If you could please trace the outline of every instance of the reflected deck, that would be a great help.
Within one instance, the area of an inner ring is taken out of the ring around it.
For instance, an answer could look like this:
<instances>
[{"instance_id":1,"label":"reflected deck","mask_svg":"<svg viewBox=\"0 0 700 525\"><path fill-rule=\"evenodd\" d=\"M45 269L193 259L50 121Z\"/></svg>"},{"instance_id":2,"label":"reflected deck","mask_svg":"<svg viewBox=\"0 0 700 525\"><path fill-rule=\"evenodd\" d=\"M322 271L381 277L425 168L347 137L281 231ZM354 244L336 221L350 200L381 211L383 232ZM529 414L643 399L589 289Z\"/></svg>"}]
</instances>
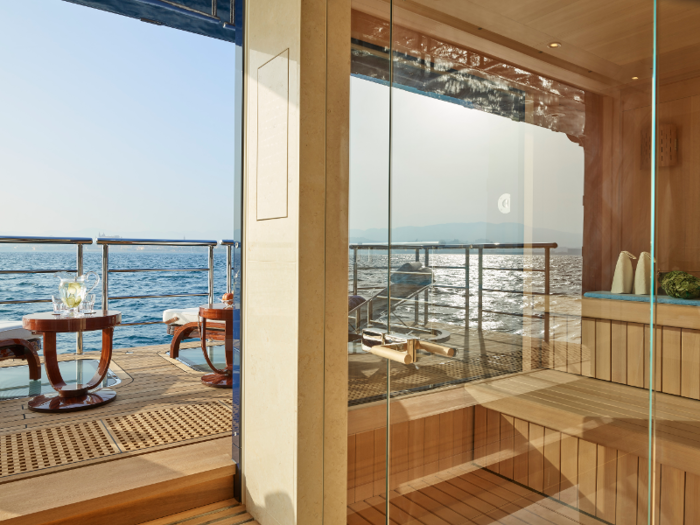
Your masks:
<instances>
[{"instance_id":1,"label":"reflected deck","mask_svg":"<svg viewBox=\"0 0 700 525\"><path fill-rule=\"evenodd\" d=\"M0 401L0 483L64 469L118 459L127 455L140 454L187 444L231 436L232 410L238 410L238 406L233 404L230 390L213 389L202 385L200 378L203 374L168 358L168 344L115 350L110 368L122 382L112 387L117 393L117 399L109 405L96 409L65 414L42 414L30 411L27 406L28 398ZM19 365L20 361L2 361L2 368ZM84 359L95 359L98 352L85 352ZM61 362L73 361L74 355L62 355ZM188 343L183 348L197 348L200 343Z\"/></svg>"}]
</instances>

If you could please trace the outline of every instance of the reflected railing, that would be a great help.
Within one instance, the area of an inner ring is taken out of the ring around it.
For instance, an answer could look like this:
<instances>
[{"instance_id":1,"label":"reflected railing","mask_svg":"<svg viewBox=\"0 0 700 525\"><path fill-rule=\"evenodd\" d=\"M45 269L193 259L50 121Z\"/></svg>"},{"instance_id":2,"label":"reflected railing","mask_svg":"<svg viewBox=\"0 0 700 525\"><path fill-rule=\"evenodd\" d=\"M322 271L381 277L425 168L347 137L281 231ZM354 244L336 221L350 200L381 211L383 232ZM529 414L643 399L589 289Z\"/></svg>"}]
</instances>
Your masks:
<instances>
[{"instance_id":1,"label":"reflected railing","mask_svg":"<svg viewBox=\"0 0 700 525\"><path fill-rule=\"evenodd\" d=\"M550 316L549 298L552 294L550 284L551 250L558 247L558 243L489 243L475 244L403 243L397 244L363 243L349 245L352 255L352 266L351 293L356 296L362 290L374 291L380 290L358 306L350 310L349 317L355 324L356 329L361 328L364 310L366 327L373 326L376 322L373 315L373 306L378 299L392 301L391 310L406 303L414 303L414 324L418 326L421 307L423 314L422 325L427 326L429 322L431 307L463 310L465 329L470 328L471 268L471 256L474 251L478 257L477 270L478 281L477 292L477 327L480 332L483 326L483 313L499 315L525 317L544 320L544 340L549 341ZM431 284L407 297L393 298L391 294L383 295L381 291L386 290L386 286L359 287L360 271L376 271L382 268L369 266L360 266L360 250L389 251L395 252L415 253L415 261L422 261L423 266L433 271ZM513 290L484 287L484 272L540 272L544 274L544 282L543 291L525 290ZM544 308L542 313L509 312L483 308L484 293L501 293L544 297ZM544 268L512 267L484 267L484 254L495 250L542 250L544 258ZM431 253L440 251L464 251L464 265L431 265ZM464 298L464 306L429 301L430 288L455 290L455 294L462 294ZM459 270L465 273L464 285L438 283L434 270Z\"/></svg>"}]
</instances>

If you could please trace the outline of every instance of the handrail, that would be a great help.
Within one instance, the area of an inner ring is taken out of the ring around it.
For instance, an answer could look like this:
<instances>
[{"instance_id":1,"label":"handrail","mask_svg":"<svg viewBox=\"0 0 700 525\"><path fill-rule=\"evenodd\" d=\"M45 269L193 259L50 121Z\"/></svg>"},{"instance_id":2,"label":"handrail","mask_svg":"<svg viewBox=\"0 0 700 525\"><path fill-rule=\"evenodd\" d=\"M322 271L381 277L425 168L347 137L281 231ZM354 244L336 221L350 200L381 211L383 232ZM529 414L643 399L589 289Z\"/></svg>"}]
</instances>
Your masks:
<instances>
[{"instance_id":1,"label":"handrail","mask_svg":"<svg viewBox=\"0 0 700 525\"><path fill-rule=\"evenodd\" d=\"M151 239L131 239L116 237L118 238L96 238L96 245L138 245L143 246L145 245L152 246L216 246L219 242L211 240L173 240Z\"/></svg>"},{"instance_id":2,"label":"handrail","mask_svg":"<svg viewBox=\"0 0 700 525\"><path fill-rule=\"evenodd\" d=\"M226 263L227 289L227 293L232 293L232 282L233 260L233 255L232 251L234 247L236 249L240 248L240 241L232 240L228 240L223 240L219 241L219 244L226 247L227 252Z\"/></svg>"},{"instance_id":3,"label":"handrail","mask_svg":"<svg viewBox=\"0 0 700 525\"><path fill-rule=\"evenodd\" d=\"M0 243L15 244L75 244L77 245L92 244L94 239L83 237L45 237L23 236L0 236Z\"/></svg>"},{"instance_id":4,"label":"handrail","mask_svg":"<svg viewBox=\"0 0 700 525\"><path fill-rule=\"evenodd\" d=\"M218 245L218 241L204 240L178 240L144 239L102 238L98 238L95 243L102 246L102 309L109 309L109 273L132 273L150 271L184 272L197 271L208 271L208 294L164 294L137 296L125 296L111 298L115 300L124 300L154 298L183 297L190 296L206 296L210 304L214 302L214 247ZM206 269L197 268L173 269L131 269L109 270L109 246L147 246L208 247L208 265ZM129 325L152 324L148 322L130 323Z\"/></svg>"},{"instance_id":5,"label":"handrail","mask_svg":"<svg viewBox=\"0 0 700 525\"><path fill-rule=\"evenodd\" d=\"M483 292L512 293L534 296L545 296L545 315L530 315L519 313L519 317L543 318L545 323L545 340L549 340L550 262L551 250L557 248L559 244L552 242L518 243L477 243L441 244L434 242L416 242L391 244L383 243L350 243L349 248L353 253L352 278L352 294L357 295L358 289L358 270L376 270L381 268L358 265L358 250L415 250L415 261L421 260L420 251L424 251L424 266L433 270L461 270L465 272L465 286L448 285L432 283L431 287L448 289L463 290L465 298L465 325L468 329L470 318L469 314L471 250L476 250L478 255L478 329L482 330L482 316L483 312L506 315L515 315L510 313L483 309ZM483 287L483 271L540 272L545 276L544 292L494 289ZM544 268L525 268L485 267L483 263L484 251L499 249L544 249ZM430 251L441 250L464 250L465 262L463 266L434 266L430 264ZM377 298L389 299L380 292L360 305L354 313L357 328L360 324L362 307L367 310L367 324L372 322L372 301ZM453 308L463 308L455 306L432 303L428 297L429 290L426 288L423 299L424 311L424 323L428 322L429 306ZM398 300L399 304L407 302L415 304L415 323L418 324L420 299L405 299ZM383 289L383 287L375 287L372 289Z\"/></svg>"}]
</instances>

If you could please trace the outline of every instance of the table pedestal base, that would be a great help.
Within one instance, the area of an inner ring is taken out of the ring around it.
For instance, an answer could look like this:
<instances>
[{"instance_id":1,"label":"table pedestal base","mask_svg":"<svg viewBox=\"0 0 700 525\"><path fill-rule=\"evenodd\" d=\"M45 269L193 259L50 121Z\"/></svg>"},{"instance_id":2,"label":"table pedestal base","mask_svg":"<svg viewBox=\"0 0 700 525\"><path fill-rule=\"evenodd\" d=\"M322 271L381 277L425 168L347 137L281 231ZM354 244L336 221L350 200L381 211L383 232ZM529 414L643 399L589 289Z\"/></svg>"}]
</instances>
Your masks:
<instances>
[{"instance_id":1,"label":"table pedestal base","mask_svg":"<svg viewBox=\"0 0 700 525\"><path fill-rule=\"evenodd\" d=\"M201 379L202 383L208 386L220 388L232 388L233 384L233 379L232 375L229 375L217 373L212 373L202 376Z\"/></svg>"},{"instance_id":2,"label":"table pedestal base","mask_svg":"<svg viewBox=\"0 0 700 525\"><path fill-rule=\"evenodd\" d=\"M29 409L36 412L47 412L51 413L68 412L83 410L92 408L106 404L115 400L117 395L115 391L110 389L102 389L77 397L62 397L57 394L40 395L31 399L28 404Z\"/></svg>"}]
</instances>

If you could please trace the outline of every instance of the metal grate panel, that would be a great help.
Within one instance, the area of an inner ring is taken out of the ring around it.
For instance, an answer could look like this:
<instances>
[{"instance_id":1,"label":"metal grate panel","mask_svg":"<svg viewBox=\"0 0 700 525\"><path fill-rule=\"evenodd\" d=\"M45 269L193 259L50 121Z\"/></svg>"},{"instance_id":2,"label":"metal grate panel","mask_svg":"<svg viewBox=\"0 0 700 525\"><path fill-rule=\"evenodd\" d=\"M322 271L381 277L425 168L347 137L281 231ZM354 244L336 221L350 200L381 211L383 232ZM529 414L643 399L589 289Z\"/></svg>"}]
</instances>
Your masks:
<instances>
[{"instance_id":1,"label":"metal grate panel","mask_svg":"<svg viewBox=\"0 0 700 525\"><path fill-rule=\"evenodd\" d=\"M103 427L96 421L88 422L22 432L0 436L0 477L42 469L111 455L116 452Z\"/></svg>"},{"instance_id":2,"label":"metal grate panel","mask_svg":"<svg viewBox=\"0 0 700 525\"><path fill-rule=\"evenodd\" d=\"M104 419L105 424L123 451L131 451L231 431L231 409L217 402L210 403L185 405L174 408L147 411L131 415L108 418Z\"/></svg>"}]
</instances>

